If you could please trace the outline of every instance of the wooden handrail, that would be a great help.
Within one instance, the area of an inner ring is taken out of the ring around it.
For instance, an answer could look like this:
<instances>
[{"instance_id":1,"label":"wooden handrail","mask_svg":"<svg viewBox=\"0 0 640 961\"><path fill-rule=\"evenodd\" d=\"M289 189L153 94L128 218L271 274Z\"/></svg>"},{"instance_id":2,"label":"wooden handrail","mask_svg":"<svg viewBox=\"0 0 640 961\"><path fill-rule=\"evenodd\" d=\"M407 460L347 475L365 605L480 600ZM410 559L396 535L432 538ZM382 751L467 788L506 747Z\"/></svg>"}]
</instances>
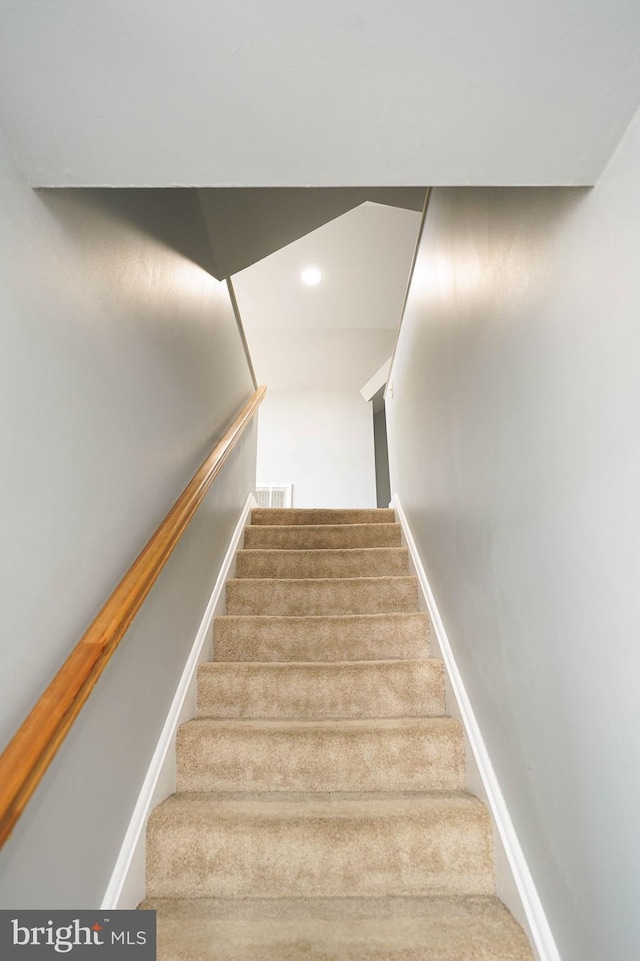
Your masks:
<instances>
[{"instance_id":1,"label":"wooden handrail","mask_svg":"<svg viewBox=\"0 0 640 961\"><path fill-rule=\"evenodd\" d=\"M0 846L5 842L99 678L217 475L264 398L267 388L259 386L185 489L69 656L0 757Z\"/></svg>"}]
</instances>

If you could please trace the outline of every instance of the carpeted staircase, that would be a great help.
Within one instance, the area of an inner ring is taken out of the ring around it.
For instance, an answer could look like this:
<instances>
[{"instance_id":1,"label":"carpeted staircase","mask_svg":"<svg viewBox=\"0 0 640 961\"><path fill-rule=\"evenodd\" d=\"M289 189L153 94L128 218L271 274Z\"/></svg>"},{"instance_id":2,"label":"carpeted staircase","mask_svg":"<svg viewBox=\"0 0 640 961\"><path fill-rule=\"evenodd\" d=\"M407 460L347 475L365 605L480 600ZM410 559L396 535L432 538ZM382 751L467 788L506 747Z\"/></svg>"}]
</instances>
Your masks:
<instances>
[{"instance_id":1,"label":"carpeted staircase","mask_svg":"<svg viewBox=\"0 0 640 961\"><path fill-rule=\"evenodd\" d=\"M237 561L236 577L227 584L227 613L214 624L214 661L201 666L198 677L198 717L180 728L177 741L178 792L153 811L147 833L147 900L143 906L158 910L159 961L529 961L533 956L524 933L494 894L492 831L486 807L465 790L464 742L459 723L445 715L442 661L429 658L429 621L418 609L417 588L392 510L254 510Z\"/></svg>"}]
</instances>

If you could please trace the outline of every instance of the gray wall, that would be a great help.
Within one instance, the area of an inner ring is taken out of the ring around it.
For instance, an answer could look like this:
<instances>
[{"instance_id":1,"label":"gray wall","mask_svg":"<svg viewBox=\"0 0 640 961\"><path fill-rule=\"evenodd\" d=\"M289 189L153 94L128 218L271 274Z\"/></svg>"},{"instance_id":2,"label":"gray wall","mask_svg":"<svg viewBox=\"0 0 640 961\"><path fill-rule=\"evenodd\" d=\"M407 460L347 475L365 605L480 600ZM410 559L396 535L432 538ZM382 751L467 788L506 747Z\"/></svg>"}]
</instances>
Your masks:
<instances>
[{"instance_id":1,"label":"gray wall","mask_svg":"<svg viewBox=\"0 0 640 961\"><path fill-rule=\"evenodd\" d=\"M388 447L386 417L384 399L379 400L379 409L376 409L376 403L374 398L373 405L374 457L375 461L376 487L376 496L377 508L388 508L391 497Z\"/></svg>"},{"instance_id":2,"label":"gray wall","mask_svg":"<svg viewBox=\"0 0 640 961\"><path fill-rule=\"evenodd\" d=\"M640 956L639 872L640 830L640 719L638 685L640 674L640 426L640 125L636 119L599 184L591 191L560 189L435 189L430 207L391 379L396 393L387 405L392 484L405 508L517 830L565 961L629 961Z\"/></svg>"},{"instance_id":3,"label":"gray wall","mask_svg":"<svg viewBox=\"0 0 640 961\"><path fill-rule=\"evenodd\" d=\"M2 471L0 475L3 521L0 584L3 641L0 651L0 742L5 743L253 388L226 288L204 271L211 253L194 191L66 191L33 193L16 170L2 142L0 149L0 388ZM100 902L144 774L238 515L255 478L255 429L251 430L235 451L152 592L0 858L0 906L21 907L94 906Z\"/></svg>"},{"instance_id":4,"label":"gray wall","mask_svg":"<svg viewBox=\"0 0 640 961\"><path fill-rule=\"evenodd\" d=\"M236 188L202 189L198 191L206 225L210 233L215 257L215 268L213 272L216 277L227 277L242 270L336 218L366 201L395 206L422 212L426 190L420 187L380 188L263 188Z\"/></svg>"}]
</instances>

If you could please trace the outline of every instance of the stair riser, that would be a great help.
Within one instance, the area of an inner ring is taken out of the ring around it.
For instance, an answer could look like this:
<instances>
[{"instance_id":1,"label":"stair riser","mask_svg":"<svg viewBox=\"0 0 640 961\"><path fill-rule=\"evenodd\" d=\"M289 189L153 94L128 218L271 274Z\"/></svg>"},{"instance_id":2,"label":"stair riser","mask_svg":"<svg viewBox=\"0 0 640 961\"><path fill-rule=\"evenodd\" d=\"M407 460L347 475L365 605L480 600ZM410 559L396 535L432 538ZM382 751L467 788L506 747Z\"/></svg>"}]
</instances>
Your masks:
<instances>
[{"instance_id":1,"label":"stair riser","mask_svg":"<svg viewBox=\"0 0 640 961\"><path fill-rule=\"evenodd\" d=\"M378 548L374 549L355 549L344 551L239 551L236 561L236 578L306 578L400 576L408 574L408 556L405 548Z\"/></svg>"},{"instance_id":2,"label":"stair riser","mask_svg":"<svg viewBox=\"0 0 640 961\"><path fill-rule=\"evenodd\" d=\"M395 661L372 663L362 662L330 664L223 664L209 663L201 665L198 674L198 716L222 718L331 718L440 716L445 713L443 667L441 660L432 659L427 661Z\"/></svg>"},{"instance_id":3,"label":"stair riser","mask_svg":"<svg viewBox=\"0 0 640 961\"><path fill-rule=\"evenodd\" d=\"M396 612L416 612L418 603L417 584L415 578L395 578L349 579L309 581L283 580L232 580L227 582L226 602L228 614L304 616L389 613Z\"/></svg>"},{"instance_id":4,"label":"stair riser","mask_svg":"<svg viewBox=\"0 0 640 961\"><path fill-rule=\"evenodd\" d=\"M420 613L413 614L318 618L241 616L216 618L214 622L214 660L220 662L257 661L261 662L320 661L347 661L426 658L429 653L430 624L427 615Z\"/></svg>"},{"instance_id":5,"label":"stair riser","mask_svg":"<svg viewBox=\"0 0 640 961\"><path fill-rule=\"evenodd\" d=\"M479 812L474 818L444 811L440 817L394 814L374 818L309 815L285 819L267 814L212 817L205 822L185 816L179 825L155 825L152 817L147 844L148 896L181 898L224 897L370 897L471 894L493 894L491 837L488 818Z\"/></svg>"},{"instance_id":6,"label":"stair riser","mask_svg":"<svg viewBox=\"0 0 640 961\"><path fill-rule=\"evenodd\" d=\"M253 526L245 528L243 547L247 549L337 549L401 547L401 530L398 524L368 524L370 525L336 526L285 526L281 527Z\"/></svg>"},{"instance_id":7,"label":"stair riser","mask_svg":"<svg viewBox=\"0 0 640 961\"><path fill-rule=\"evenodd\" d=\"M254 730L206 730L207 722L195 722L180 729L177 744L178 790L182 792L235 791L347 792L463 790L464 786L464 745L459 727L448 719L440 719L427 733L418 724L411 729L391 730L382 727L350 730L345 727L283 730L273 726L261 730L258 724Z\"/></svg>"},{"instance_id":8,"label":"stair riser","mask_svg":"<svg viewBox=\"0 0 640 961\"><path fill-rule=\"evenodd\" d=\"M331 525L395 523L395 513L393 509L300 509L254 508L251 513L251 525Z\"/></svg>"}]
</instances>

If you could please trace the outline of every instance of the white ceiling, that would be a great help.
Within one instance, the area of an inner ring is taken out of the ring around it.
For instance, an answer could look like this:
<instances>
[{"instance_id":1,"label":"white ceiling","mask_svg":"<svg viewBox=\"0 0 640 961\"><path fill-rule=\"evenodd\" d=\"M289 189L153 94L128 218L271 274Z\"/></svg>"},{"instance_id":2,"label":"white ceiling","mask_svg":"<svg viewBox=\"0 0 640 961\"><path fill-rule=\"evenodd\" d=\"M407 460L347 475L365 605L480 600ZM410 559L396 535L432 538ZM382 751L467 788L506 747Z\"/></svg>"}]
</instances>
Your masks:
<instances>
[{"instance_id":1,"label":"white ceiling","mask_svg":"<svg viewBox=\"0 0 640 961\"><path fill-rule=\"evenodd\" d=\"M344 390L358 391L391 353L396 333L391 330L361 328L345 330L253 331L247 338L258 382L267 385L269 391Z\"/></svg>"},{"instance_id":2,"label":"white ceiling","mask_svg":"<svg viewBox=\"0 0 640 961\"><path fill-rule=\"evenodd\" d=\"M359 389L390 355L399 322L420 221L420 213L367 202L233 276L233 283L258 379L274 390ZM321 283L312 288L301 283L300 274L306 266L316 266L322 273Z\"/></svg>"},{"instance_id":3,"label":"white ceiling","mask_svg":"<svg viewBox=\"0 0 640 961\"><path fill-rule=\"evenodd\" d=\"M349 0L300 0L213 2L209 0L56 0L4 0L0 14L0 114L17 158L33 185L208 186L337 186L443 184L591 184L597 179L640 101L640 4L635 0L453 0Z\"/></svg>"},{"instance_id":4,"label":"white ceiling","mask_svg":"<svg viewBox=\"0 0 640 961\"><path fill-rule=\"evenodd\" d=\"M417 212L367 202L324 225L233 276L233 281L242 311L243 322L247 331L263 328L274 329L317 329L396 328L399 318L398 313L406 290L407 278L421 217ZM322 282L314 287L308 287L299 280L302 270L312 264L322 272Z\"/></svg>"}]
</instances>

